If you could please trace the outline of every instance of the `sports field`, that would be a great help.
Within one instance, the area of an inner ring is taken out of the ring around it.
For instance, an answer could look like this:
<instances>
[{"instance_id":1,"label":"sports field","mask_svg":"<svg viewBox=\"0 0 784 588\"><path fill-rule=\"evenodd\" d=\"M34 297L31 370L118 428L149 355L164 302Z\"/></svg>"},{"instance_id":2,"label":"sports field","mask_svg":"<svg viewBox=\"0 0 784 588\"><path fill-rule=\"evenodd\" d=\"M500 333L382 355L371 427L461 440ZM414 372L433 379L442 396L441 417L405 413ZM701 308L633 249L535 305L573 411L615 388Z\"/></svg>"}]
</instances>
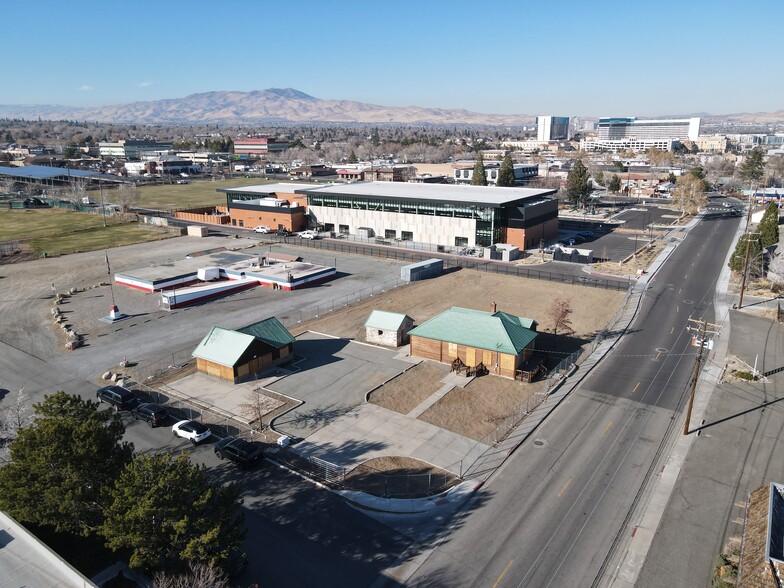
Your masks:
<instances>
[{"instance_id":1,"label":"sports field","mask_svg":"<svg viewBox=\"0 0 784 588\"><path fill-rule=\"evenodd\" d=\"M216 189L223 188L271 183L263 178L235 178L228 180L195 180L183 185L173 184L142 186L138 187L139 200L135 207L146 208L161 210L181 209L226 204L226 194L217 192Z\"/></svg>"}]
</instances>

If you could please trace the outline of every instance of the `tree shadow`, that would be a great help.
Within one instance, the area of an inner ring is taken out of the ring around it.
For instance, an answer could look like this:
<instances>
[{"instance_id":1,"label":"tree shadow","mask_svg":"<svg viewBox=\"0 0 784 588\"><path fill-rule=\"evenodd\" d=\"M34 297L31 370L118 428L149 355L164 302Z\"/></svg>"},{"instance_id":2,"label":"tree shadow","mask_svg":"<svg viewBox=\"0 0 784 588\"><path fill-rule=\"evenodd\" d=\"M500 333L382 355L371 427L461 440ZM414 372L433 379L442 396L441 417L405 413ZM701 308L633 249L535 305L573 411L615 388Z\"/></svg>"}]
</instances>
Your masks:
<instances>
[{"instance_id":1,"label":"tree shadow","mask_svg":"<svg viewBox=\"0 0 784 588\"><path fill-rule=\"evenodd\" d=\"M456 512L457 506L446 504L431 511L423 522L422 518L398 517L382 522L383 516L352 505L339 495L317 488L313 483L267 462L252 470L240 471L226 463L209 470L218 483L241 481L244 487L243 506L248 534L244 547L250 561L248 568L237 580L243 585L263 580L266 585L338 587L366 587L379 580L384 586L403 586L398 580L380 578L382 572L394 564L398 557L406 551L406 558L414 558L435 542L448 541L451 534L461 527L474 511L482 507L491 496L487 491L479 490ZM441 586L454 584L457 580L446 568L424 578L421 586ZM350 446L338 447L334 451L347 452Z\"/></svg>"},{"instance_id":2,"label":"tree shadow","mask_svg":"<svg viewBox=\"0 0 784 588\"><path fill-rule=\"evenodd\" d=\"M305 409L301 409L302 405L273 419L269 425L275 429L288 435L295 443L303 439L300 435L304 432L311 433L329 424L335 420L351 411L354 406L333 404L328 406Z\"/></svg>"}]
</instances>

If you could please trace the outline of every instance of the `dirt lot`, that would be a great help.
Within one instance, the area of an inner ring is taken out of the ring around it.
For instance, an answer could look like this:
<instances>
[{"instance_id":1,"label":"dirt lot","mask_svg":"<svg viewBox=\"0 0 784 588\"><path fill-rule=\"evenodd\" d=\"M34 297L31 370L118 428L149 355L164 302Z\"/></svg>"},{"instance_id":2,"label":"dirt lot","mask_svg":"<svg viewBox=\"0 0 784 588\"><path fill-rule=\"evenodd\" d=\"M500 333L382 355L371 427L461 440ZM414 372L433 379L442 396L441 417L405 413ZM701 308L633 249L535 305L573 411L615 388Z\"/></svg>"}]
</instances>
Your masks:
<instances>
[{"instance_id":1,"label":"dirt lot","mask_svg":"<svg viewBox=\"0 0 784 588\"><path fill-rule=\"evenodd\" d=\"M340 312L328 315L303 325L303 330L308 329L342 337L364 340L364 323L372 309L376 309L407 314L420 324L452 306L489 310L491 302L496 302L498 309L512 314L537 320L542 331L552 326L548 313L554 298L559 297L569 301L573 310L571 317L576 338L590 338L603 327L616 311L624 296L623 292L553 283L539 280L487 273L462 268L436 278L410 284L367 299Z\"/></svg>"},{"instance_id":2,"label":"dirt lot","mask_svg":"<svg viewBox=\"0 0 784 588\"><path fill-rule=\"evenodd\" d=\"M473 439L480 440L500 425L503 420L526 404L527 399L531 398L532 403L536 392L544 389L546 381L527 384L492 375L488 375L475 379L464 388L455 388L419 417L424 421ZM517 413L521 418L523 413Z\"/></svg>"},{"instance_id":3,"label":"dirt lot","mask_svg":"<svg viewBox=\"0 0 784 588\"><path fill-rule=\"evenodd\" d=\"M405 415L439 389L442 385L440 381L450 372L449 366L430 361L424 361L395 378L371 394L370 401L378 405Z\"/></svg>"}]
</instances>

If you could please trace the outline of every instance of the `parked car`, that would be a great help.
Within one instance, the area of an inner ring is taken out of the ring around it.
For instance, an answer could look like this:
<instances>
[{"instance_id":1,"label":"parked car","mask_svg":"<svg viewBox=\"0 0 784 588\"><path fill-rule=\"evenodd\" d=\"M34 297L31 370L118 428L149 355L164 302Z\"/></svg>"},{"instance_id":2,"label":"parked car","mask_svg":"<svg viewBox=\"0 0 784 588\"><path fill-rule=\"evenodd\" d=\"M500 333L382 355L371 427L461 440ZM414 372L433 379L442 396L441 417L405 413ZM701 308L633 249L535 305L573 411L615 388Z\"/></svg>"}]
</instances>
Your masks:
<instances>
[{"instance_id":1,"label":"parked car","mask_svg":"<svg viewBox=\"0 0 784 588\"><path fill-rule=\"evenodd\" d=\"M307 231L300 232L298 236L301 238L306 239L314 240L319 238L319 234L317 231L313 230L305 230Z\"/></svg>"},{"instance_id":2,"label":"parked car","mask_svg":"<svg viewBox=\"0 0 784 588\"><path fill-rule=\"evenodd\" d=\"M263 225L259 225L261 226L256 226L253 230L254 232L259 233L267 234L271 232L272 230L271 228Z\"/></svg>"},{"instance_id":3,"label":"parked car","mask_svg":"<svg viewBox=\"0 0 784 588\"><path fill-rule=\"evenodd\" d=\"M143 403L133 408L131 412L135 420L142 420L148 423L149 427L154 427L161 426L168 419L169 415L166 409L155 403Z\"/></svg>"},{"instance_id":4,"label":"parked car","mask_svg":"<svg viewBox=\"0 0 784 588\"><path fill-rule=\"evenodd\" d=\"M557 248L558 250L559 246L560 245L555 244L545 247L543 250L544 253L554 253Z\"/></svg>"},{"instance_id":5,"label":"parked car","mask_svg":"<svg viewBox=\"0 0 784 588\"><path fill-rule=\"evenodd\" d=\"M194 445L195 445L211 436L211 430L205 425L196 421L190 420L182 420L173 425L172 430L174 436L188 439Z\"/></svg>"},{"instance_id":6,"label":"parked car","mask_svg":"<svg viewBox=\"0 0 784 588\"><path fill-rule=\"evenodd\" d=\"M575 245L585 243L586 239L579 234L578 234L571 238L571 240Z\"/></svg>"},{"instance_id":7,"label":"parked car","mask_svg":"<svg viewBox=\"0 0 784 588\"><path fill-rule=\"evenodd\" d=\"M280 228L276 230L275 234L278 236L287 236L290 234L289 231L285 229Z\"/></svg>"},{"instance_id":8,"label":"parked car","mask_svg":"<svg viewBox=\"0 0 784 588\"><path fill-rule=\"evenodd\" d=\"M228 459L234 462L241 468L249 467L260 461L262 454L261 447L251 442L239 438L231 437L226 437L215 444L214 451L216 456L220 459Z\"/></svg>"},{"instance_id":9,"label":"parked car","mask_svg":"<svg viewBox=\"0 0 784 588\"><path fill-rule=\"evenodd\" d=\"M138 405L140 401L132 391L121 386L114 385L100 388L96 391L96 397L100 403L106 403L112 405L117 410L129 410Z\"/></svg>"},{"instance_id":10,"label":"parked car","mask_svg":"<svg viewBox=\"0 0 784 588\"><path fill-rule=\"evenodd\" d=\"M575 245L575 241L574 238L568 238L560 240L557 244L558 246L565 247L571 247Z\"/></svg>"},{"instance_id":11,"label":"parked car","mask_svg":"<svg viewBox=\"0 0 784 588\"><path fill-rule=\"evenodd\" d=\"M594 235L593 231L587 230L586 231L582 231L577 233L576 236L583 237L581 238L587 239L593 237Z\"/></svg>"}]
</instances>

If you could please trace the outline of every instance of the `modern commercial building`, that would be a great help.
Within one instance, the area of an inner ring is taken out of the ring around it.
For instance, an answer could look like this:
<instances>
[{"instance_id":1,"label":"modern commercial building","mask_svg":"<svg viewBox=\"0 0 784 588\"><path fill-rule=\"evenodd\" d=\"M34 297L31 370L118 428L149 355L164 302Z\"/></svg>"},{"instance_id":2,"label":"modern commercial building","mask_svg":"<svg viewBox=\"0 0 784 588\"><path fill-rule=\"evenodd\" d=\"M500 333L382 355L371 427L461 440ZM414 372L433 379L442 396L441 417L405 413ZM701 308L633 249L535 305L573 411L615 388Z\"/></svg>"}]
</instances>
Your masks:
<instances>
[{"instance_id":1,"label":"modern commercial building","mask_svg":"<svg viewBox=\"0 0 784 588\"><path fill-rule=\"evenodd\" d=\"M283 151L289 147L288 141L281 141L267 137L259 138L238 138L234 140L234 154L243 154L263 156L269 153L279 152Z\"/></svg>"},{"instance_id":2,"label":"modern commercial building","mask_svg":"<svg viewBox=\"0 0 784 588\"><path fill-rule=\"evenodd\" d=\"M232 226L251 228L256 226L263 225L275 230L282 229L289 231L300 231L307 228L306 213L306 197L297 191L313 186L309 184L285 183L275 183L233 188L217 189L226 194L227 202L227 211L231 218Z\"/></svg>"},{"instance_id":3,"label":"modern commercial building","mask_svg":"<svg viewBox=\"0 0 784 588\"><path fill-rule=\"evenodd\" d=\"M145 156L159 156L168 154L173 151L173 145L168 142L163 142L148 140L121 140L116 142L99 142L99 154L103 157L111 157L129 159L139 159Z\"/></svg>"},{"instance_id":4,"label":"modern commercial building","mask_svg":"<svg viewBox=\"0 0 784 588\"><path fill-rule=\"evenodd\" d=\"M538 246L541 240L553 239L557 234L558 202L548 197L555 195L555 190L528 189L522 188L386 182L359 182L348 184L304 187L294 191L306 199L310 224L341 234L357 234L361 228L363 234L390 240L414 241L425 244L462 247L487 246L496 243L509 243L522 249Z\"/></svg>"},{"instance_id":5,"label":"modern commercial building","mask_svg":"<svg viewBox=\"0 0 784 588\"><path fill-rule=\"evenodd\" d=\"M537 141L557 141L569 139L569 133L570 117L545 116L537 116L536 120L537 126Z\"/></svg>"},{"instance_id":6,"label":"modern commercial building","mask_svg":"<svg viewBox=\"0 0 784 588\"><path fill-rule=\"evenodd\" d=\"M700 124L700 118L696 117L685 119L653 119L639 120L635 117L605 117L598 120L596 138L583 140L580 144L581 149L588 151L607 151L616 152L624 150L642 151L652 148L671 151L673 146L679 142L688 140L695 141L699 138Z\"/></svg>"}]
</instances>

